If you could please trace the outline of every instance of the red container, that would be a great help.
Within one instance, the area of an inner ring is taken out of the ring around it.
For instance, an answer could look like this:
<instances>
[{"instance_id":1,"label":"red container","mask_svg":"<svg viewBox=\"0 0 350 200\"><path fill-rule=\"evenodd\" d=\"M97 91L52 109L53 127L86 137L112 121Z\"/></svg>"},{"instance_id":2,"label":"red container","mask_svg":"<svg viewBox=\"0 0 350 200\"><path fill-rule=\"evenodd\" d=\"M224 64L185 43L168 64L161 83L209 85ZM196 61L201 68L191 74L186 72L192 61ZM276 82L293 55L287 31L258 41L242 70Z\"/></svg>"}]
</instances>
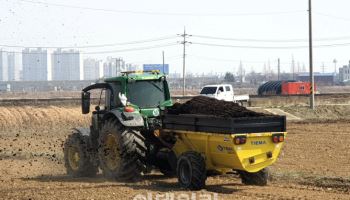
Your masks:
<instances>
[{"instance_id":1,"label":"red container","mask_svg":"<svg viewBox=\"0 0 350 200\"><path fill-rule=\"evenodd\" d=\"M306 94L310 94L311 89L310 86L311 86L310 82L286 82L282 83L282 95L291 95ZM316 84L315 87L314 91L316 91Z\"/></svg>"}]
</instances>

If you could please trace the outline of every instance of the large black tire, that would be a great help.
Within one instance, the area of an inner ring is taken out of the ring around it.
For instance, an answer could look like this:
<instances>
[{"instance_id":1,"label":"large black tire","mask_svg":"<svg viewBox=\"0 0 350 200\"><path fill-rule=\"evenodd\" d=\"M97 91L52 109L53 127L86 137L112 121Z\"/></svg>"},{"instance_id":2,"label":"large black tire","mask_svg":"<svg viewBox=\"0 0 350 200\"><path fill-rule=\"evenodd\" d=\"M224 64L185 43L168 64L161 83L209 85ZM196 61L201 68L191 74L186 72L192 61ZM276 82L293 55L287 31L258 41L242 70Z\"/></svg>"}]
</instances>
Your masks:
<instances>
[{"instance_id":1,"label":"large black tire","mask_svg":"<svg viewBox=\"0 0 350 200\"><path fill-rule=\"evenodd\" d=\"M177 160L176 155L173 151L169 150L162 150L158 152L157 157L155 164L156 166L163 175L167 177L172 177L176 176L176 170Z\"/></svg>"},{"instance_id":2,"label":"large black tire","mask_svg":"<svg viewBox=\"0 0 350 200\"><path fill-rule=\"evenodd\" d=\"M89 148L88 136L82 136L77 132L73 132L66 140L64 146L64 156L65 166L68 175L75 177L93 177L97 174L98 170L98 166L97 162L93 162L92 158L94 158L93 152L89 151L92 148Z\"/></svg>"},{"instance_id":3,"label":"large black tire","mask_svg":"<svg viewBox=\"0 0 350 200\"><path fill-rule=\"evenodd\" d=\"M146 152L145 139L139 131L133 130L129 128L125 127L121 124L115 119L110 119L105 122L101 130L99 138L99 148L98 152L100 164L100 169L101 167L103 173L106 178L114 179L122 181L133 181L137 180L141 177L142 173L146 171Z\"/></svg>"},{"instance_id":4,"label":"large black tire","mask_svg":"<svg viewBox=\"0 0 350 200\"><path fill-rule=\"evenodd\" d=\"M269 177L269 172L268 168L265 168L259 171L254 173L250 173L245 171L240 171L239 173L241 177L242 183L248 185L252 185L263 186L267 185L267 184Z\"/></svg>"},{"instance_id":5,"label":"large black tire","mask_svg":"<svg viewBox=\"0 0 350 200\"><path fill-rule=\"evenodd\" d=\"M177 173L178 181L181 187L192 190L199 190L205 187L205 182L207 177L206 174L206 167L204 158L202 157L200 153L192 151L188 151L179 156L177 164Z\"/></svg>"}]
</instances>

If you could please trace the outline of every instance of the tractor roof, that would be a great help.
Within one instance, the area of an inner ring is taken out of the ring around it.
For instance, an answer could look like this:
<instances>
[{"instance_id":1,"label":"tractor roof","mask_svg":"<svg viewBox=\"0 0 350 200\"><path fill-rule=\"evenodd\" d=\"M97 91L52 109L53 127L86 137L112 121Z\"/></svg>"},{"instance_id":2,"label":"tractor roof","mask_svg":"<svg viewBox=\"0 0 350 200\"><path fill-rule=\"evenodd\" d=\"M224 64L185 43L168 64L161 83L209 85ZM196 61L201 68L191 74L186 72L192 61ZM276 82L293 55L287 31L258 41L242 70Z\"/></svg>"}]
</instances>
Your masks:
<instances>
[{"instance_id":1,"label":"tractor roof","mask_svg":"<svg viewBox=\"0 0 350 200\"><path fill-rule=\"evenodd\" d=\"M122 76L114 77L109 78L105 79L105 82L124 81L129 79L138 80L157 80L160 78L166 76L158 71L160 70L153 70L151 71L132 71L122 72Z\"/></svg>"}]
</instances>

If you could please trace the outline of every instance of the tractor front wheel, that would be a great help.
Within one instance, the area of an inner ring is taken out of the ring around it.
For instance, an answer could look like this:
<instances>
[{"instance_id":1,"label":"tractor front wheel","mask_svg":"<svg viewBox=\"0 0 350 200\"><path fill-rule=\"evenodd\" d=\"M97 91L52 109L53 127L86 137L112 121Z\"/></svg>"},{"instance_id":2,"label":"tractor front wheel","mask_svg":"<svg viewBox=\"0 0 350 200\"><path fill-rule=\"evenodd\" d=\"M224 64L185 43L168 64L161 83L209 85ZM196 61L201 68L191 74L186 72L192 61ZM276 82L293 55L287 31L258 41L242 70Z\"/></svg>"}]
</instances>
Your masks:
<instances>
[{"instance_id":1,"label":"tractor front wheel","mask_svg":"<svg viewBox=\"0 0 350 200\"><path fill-rule=\"evenodd\" d=\"M180 184L183 188L194 190L199 190L205 187L205 182L207 177L206 174L206 170L205 161L201 154L197 152L189 151L190 152L186 152L179 156L177 164L177 172L178 180Z\"/></svg>"},{"instance_id":2,"label":"tractor front wheel","mask_svg":"<svg viewBox=\"0 0 350 200\"><path fill-rule=\"evenodd\" d=\"M146 167L145 163L146 159L146 152L145 139L139 131L133 130L129 128L125 127L121 124L115 119L111 119L106 121L103 126L99 138L99 148L98 152L100 163L100 167L102 170L105 177L119 180L124 181L128 181L135 180L141 176L142 172L146 172Z\"/></svg>"},{"instance_id":3,"label":"tractor front wheel","mask_svg":"<svg viewBox=\"0 0 350 200\"><path fill-rule=\"evenodd\" d=\"M92 162L92 153L94 152L89 152L88 149L88 138L87 136L83 136L76 132L72 133L74 134L69 135L64 145L64 155L65 167L67 171L67 174L72 176L75 177L91 177L95 176L98 170L98 166L96 162Z\"/></svg>"}]
</instances>

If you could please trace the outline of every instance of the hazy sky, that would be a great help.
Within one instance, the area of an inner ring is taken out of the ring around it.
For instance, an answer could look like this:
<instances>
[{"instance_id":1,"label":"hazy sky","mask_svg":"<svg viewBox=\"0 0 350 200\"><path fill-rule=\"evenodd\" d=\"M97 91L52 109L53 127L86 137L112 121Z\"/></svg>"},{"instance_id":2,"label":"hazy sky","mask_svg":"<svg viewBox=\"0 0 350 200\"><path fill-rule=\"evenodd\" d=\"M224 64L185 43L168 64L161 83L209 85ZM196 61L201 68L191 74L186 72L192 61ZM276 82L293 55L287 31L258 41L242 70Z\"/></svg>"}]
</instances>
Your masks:
<instances>
[{"instance_id":1,"label":"hazy sky","mask_svg":"<svg viewBox=\"0 0 350 200\"><path fill-rule=\"evenodd\" d=\"M105 44L111 44L162 38L163 40L144 43L129 44L110 46L83 48L81 52L95 52L116 51L120 52L97 54L85 54L84 57L90 57L102 59L108 56L122 57L128 62L137 64L162 62L161 53L164 49L166 63L170 63L171 71L182 72L182 46L176 42L183 40L175 35L182 33L185 25L187 33L193 35L187 40L194 43L186 46L188 55L186 61L187 71L197 73L233 71L237 72L240 59L248 72L252 69L261 72L269 60L272 70L276 69L277 58L281 59L282 71L290 71L292 55L295 59L295 65L302 67L304 63L308 69L308 48L287 48L295 46L307 46L308 30L307 0L215 0L179 0L175 1L161 0L129 0L125 1L109 0L101 0L97 1L85 0L0 0L0 49L20 52L20 48L3 47L3 45L62 47L77 46L91 46ZM340 46L314 48L314 59L316 71L321 71L322 61L326 66L326 72L334 72L333 58L338 61L337 65L341 66L348 63L350 56L350 28L349 0L313 0L314 39L314 45L344 44ZM123 51L147 47L162 46L173 45L144 50L134 51ZM197 36L205 36L235 39L235 40L209 39ZM274 49L261 47L284 47L284 49ZM197 43L211 44L220 46L201 45Z\"/></svg>"}]
</instances>

